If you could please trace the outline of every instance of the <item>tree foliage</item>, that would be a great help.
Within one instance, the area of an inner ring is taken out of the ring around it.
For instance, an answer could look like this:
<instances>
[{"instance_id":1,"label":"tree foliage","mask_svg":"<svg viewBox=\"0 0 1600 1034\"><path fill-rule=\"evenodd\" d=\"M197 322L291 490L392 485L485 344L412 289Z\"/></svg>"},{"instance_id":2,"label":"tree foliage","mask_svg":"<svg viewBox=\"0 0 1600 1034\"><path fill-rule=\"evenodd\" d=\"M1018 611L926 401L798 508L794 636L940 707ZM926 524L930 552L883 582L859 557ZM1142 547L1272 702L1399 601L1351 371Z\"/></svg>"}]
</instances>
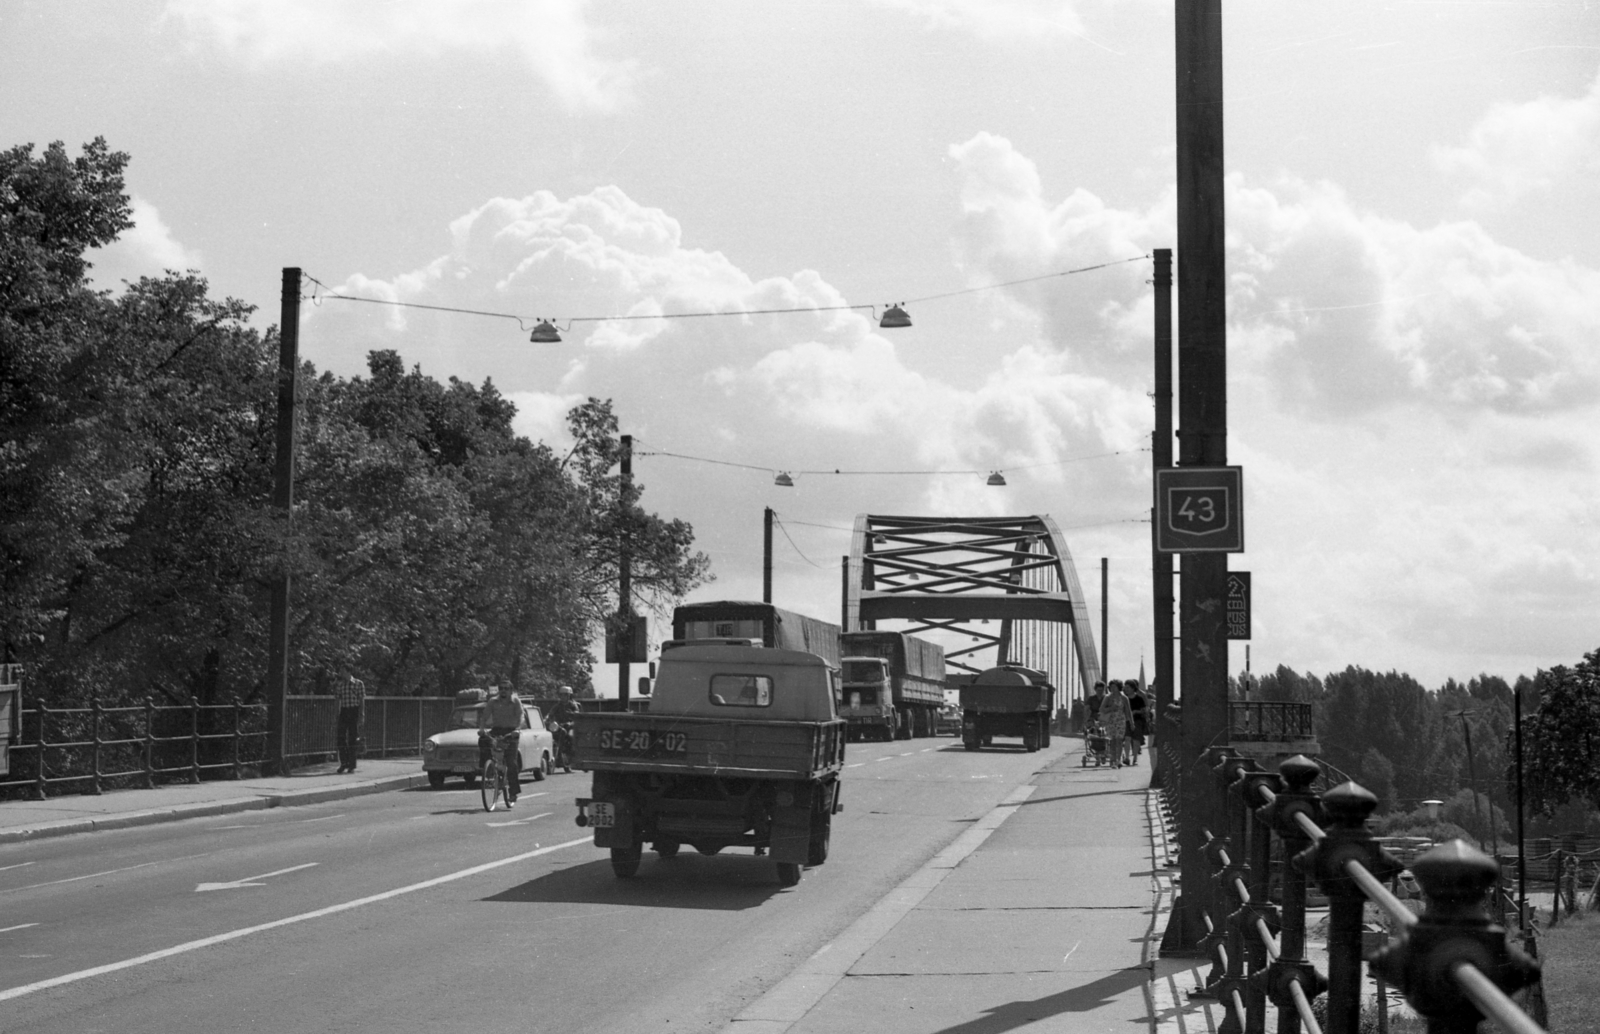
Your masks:
<instances>
[{"instance_id":1,"label":"tree foliage","mask_svg":"<svg viewBox=\"0 0 1600 1034\"><path fill-rule=\"evenodd\" d=\"M1577 800L1594 809L1600 809L1600 650L1589 652L1580 663L1571 668L1560 666L1538 672L1533 681L1538 697L1538 710L1523 720L1523 747L1527 802L1538 814L1553 815L1561 806Z\"/></svg>"},{"instance_id":2,"label":"tree foliage","mask_svg":"<svg viewBox=\"0 0 1600 1034\"><path fill-rule=\"evenodd\" d=\"M576 446L563 457L512 432L515 408L491 383L437 382L386 350L370 354L367 377L338 378L302 364L295 511L287 523L270 505L275 447L277 335L251 329L249 305L209 298L207 283L193 272L139 280L116 298L88 286L89 253L132 225L121 174L129 159L96 139L74 160L58 142L37 156L30 145L0 153L0 575L0 631L7 659L27 664L30 689L58 701L103 697L252 695L264 682L268 589L280 569L291 574L291 685L300 692L353 673L383 692L441 692L476 682L509 680L530 689L589 683L590 643L616 604L617 549L629 544L636 601L661 609L709 576L688 524L644 511L639 484L625 489L615 470L619 447L611 404L592 398L569 415Z\"/></svg>"}]
</instances>

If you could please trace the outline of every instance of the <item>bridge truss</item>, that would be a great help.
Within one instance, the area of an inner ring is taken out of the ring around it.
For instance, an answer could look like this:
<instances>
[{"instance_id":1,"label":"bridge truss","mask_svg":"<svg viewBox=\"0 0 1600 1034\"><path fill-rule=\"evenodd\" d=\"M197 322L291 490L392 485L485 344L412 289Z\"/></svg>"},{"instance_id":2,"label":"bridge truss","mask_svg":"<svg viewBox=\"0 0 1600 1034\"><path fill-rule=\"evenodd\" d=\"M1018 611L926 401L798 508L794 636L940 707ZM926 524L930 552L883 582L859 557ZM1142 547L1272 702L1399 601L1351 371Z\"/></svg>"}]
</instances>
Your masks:
<instances>
[{"instance_id":1,"label":"bridge truss","mask_svg":"<svg viewBox=\"0 0 1600 1034\"><path fill-rule=\"evenodd\" d=\"M845 576L843 628L847 631L874 629L885 620L910 624L897 629L915 634L946 633L927 637L946 644L946 664L956 671L975 673L999 663L1018 663L1047 672L1063 701L1078 698L1102 676L1085 600L1068 546L1050 516L959 518L858 514Z\"/></svg>"}]
</instances>

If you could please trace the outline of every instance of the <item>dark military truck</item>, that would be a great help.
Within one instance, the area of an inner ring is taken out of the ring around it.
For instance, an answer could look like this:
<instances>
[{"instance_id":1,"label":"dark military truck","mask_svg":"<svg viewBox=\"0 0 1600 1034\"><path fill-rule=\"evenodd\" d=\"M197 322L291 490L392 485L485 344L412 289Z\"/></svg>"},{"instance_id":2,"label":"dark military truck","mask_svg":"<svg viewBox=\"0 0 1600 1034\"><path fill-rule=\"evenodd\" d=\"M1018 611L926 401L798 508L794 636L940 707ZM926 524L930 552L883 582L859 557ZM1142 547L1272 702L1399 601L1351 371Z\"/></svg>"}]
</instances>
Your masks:
<instances>
[{"instance_id":1,"label":"dark military truck","mask_svg":"<svg viewBox=\"0 0 1600 1034\"><path fill-rule=\"evenodd\" d=\"M905 739L934 735L937 717L943 705L946 673L943 647L902 632L867 630L842 633L839 638L842 678L840 713L847 721L852 739Z\"/></svg>"},{"instance_id":2,"label":"dark military truck","mask_svg":"<svg viewBox=\"0 0 1600 1034\"><path fill-rule=\"evenodd\" d=\"M1054 690L1045 673L1018 665L1007 664L985 670L959 689L962 712L962 736L965 749L976 750L981 746L989 746L994 736L1020 737L1026 750L1031 752L1050 745L1050 719Z\"/></svg>"},{"instance_id":3,"label":"dark military truck","mask_svg":"<svg viewBox=\"0 0 1600 1034\"><path fill-rule=\"evenodd\" d=\"M800 880L802 867L823 865L828 856L832 815L841 809L839 782L845 751L845 723L836 715L837 674L822 658L807 652L743 645L685 642L663 652L648 709L641 714L598 712L577 714L573 766L593 773L591 796L577 799L579 825L593 827L596 846L609 849L614 872L622 879L636 875L646 844L664 860L674 858L685 845L710 856L730 847L748 847L775 860L779 882L790 887Z\"/></svg>"}]
</instances>

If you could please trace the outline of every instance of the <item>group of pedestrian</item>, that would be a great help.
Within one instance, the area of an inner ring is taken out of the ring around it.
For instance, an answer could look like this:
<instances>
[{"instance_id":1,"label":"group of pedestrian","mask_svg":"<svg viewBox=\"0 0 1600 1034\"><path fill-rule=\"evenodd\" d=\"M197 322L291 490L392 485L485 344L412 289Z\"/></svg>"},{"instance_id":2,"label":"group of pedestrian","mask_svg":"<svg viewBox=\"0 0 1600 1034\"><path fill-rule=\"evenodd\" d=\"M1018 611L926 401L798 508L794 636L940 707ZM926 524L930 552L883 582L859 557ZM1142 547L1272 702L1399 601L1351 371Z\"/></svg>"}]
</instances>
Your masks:
<instances>
[{"instance_id":1,"label":"group of pedestrian","mask_svg":"<svg viewBox=\"0 0 1600 1034\"><path fill-rule=\"evenodd\" d=\"M1100 723L1106 733L1112 768L1120 768L1124 764L1137 765L1148 734L1149 701L1137 682L1133 680L1098 681L1087 703L1090 723Z\"/></svg>"}]
</instances>

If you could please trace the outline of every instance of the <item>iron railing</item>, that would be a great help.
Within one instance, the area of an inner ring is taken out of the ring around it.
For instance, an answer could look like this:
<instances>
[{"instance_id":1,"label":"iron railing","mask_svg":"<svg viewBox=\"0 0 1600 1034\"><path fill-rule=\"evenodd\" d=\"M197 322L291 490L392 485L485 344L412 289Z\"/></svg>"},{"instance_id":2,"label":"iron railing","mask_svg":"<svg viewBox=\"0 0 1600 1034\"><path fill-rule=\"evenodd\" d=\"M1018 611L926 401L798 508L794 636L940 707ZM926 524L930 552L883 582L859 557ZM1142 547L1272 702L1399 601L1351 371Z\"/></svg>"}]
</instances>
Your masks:
<instances>
[{"instance_id":1,"label":"iron railing","mask_svg":"<svg viewBox=\"0 0 1600 1034\"><path fill-rule=\"evenodd\" d=\"M1485 1016L1514 1034L1542 1034L1542 1029L1508 995L1538 980L1538 964L1507 940L1505 929L1491 919L1487 899L1500 878L1498 863L1460 840L1424 852L1410 867L1427 903L1419 916L1384 887L1402 868L1372 836L1366 821L1379 802L1370 792L1350 781L1316 795L1311 787L1323 770L1303 755L1285 760L1274 775L1228 748L1213 748L1214 769L1229 789L1218 830L1200 829L1199 849L1217 869L1216 913L1204 917L1208 933L1199 943L1214 962L1204 990L1216 996L1226 1012L1219 1034L1264 1034L1268 1001L1278 1008L1278 1034L1358 1034L1364 938L1383 940L1384 934L1365 929L1362 918L1369 901L1389 916L1392 937L1369 958L1374 974L1403 990L1412 1006L1428 1020L1430 1034L1471 1034ZM1306 891L1313 880L1328 898L1328 972L1325 978L1305 957ZM1282 857L1278 908L1270 902L1274 854ZM1325 992L1325 1027L1319 1023L1310 1003Z\"/></svg>"},{"instance_id":2,"label":"iron railing","mask_svg":"<svg viewBox=\"0 0 1600 1034\"><path fill-rule=\"evenodd\" d=\"M174 782L199 783L204 776L238 779L258 774L265 759L266 705L244 702L156 704L149 697L136 704L107 706L94 697L86 707L51 707L43 700L14 710L13 742L8 745L10 776L0 777L0 798L22 796L40 799L64 793L100 794L103 790L153 786ZM367 757L415 756L427 736L446 729L453 700L449 697L368 697L365 705L362 752ZM336 700L330 696L291 696L285 709L285 760L302 764L335 753Z\"/></svg>"},{"instance_id":3,"label":"iron railing","mask_svg":"<svg viewBox=\"0 0 1600 1034\"><path fill-rule=\"evenodd\" d=\"M1314 739L1313 711L1311 704L1296 702L1270 701L1229 701L1228 707L1230 741L1289 741Z\"/></svg>"}]
</instances>

